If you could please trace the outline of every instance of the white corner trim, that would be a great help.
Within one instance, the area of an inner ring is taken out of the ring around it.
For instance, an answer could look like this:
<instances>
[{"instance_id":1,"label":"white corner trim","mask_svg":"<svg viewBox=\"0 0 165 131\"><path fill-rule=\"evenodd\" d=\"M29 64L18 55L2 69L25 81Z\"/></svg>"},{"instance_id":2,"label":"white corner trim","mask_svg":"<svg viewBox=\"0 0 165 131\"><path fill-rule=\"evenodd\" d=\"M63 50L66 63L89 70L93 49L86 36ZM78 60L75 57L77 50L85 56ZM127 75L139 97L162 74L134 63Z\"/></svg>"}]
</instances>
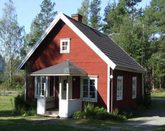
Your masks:
<instances>
[{"instance_id":1,"label":"white corner trim","mask_svg":"<svg viewBox=\"0 0 165 131\"><path fill-rule=\"evenodd\" d=\"M110 68L107 64L107 112L110 112Z\"/></svg>"}]
</instances>

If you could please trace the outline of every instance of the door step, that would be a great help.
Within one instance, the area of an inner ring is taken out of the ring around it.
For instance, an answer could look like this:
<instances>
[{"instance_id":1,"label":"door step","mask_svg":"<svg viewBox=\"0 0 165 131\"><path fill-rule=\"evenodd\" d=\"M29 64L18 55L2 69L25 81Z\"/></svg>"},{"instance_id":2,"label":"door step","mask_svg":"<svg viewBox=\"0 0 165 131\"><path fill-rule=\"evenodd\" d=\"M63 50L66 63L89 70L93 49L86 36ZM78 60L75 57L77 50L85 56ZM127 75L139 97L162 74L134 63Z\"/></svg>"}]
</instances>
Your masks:
<instances>
[{"instance_id":1,"label":"door step","mask_svg":"<svg viewBox=\"0 0 165 131\"><path fill-rule=\"evenodd\" d=\"M54 118L59 118L59 111L46 111L44 115L47 116L56 117Z\"/></svg>"}]
</instances>

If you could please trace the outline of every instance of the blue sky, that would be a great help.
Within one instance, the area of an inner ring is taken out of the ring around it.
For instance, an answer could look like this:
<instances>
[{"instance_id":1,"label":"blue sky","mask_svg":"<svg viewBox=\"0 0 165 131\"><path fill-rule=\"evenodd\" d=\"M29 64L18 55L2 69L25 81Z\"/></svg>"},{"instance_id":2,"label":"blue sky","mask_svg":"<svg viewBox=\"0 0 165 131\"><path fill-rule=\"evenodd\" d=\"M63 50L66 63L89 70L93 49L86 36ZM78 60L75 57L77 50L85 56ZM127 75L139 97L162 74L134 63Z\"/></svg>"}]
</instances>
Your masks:
<instances>
[{"instance_id":1,"label":"blue sky","mask_svg":"<svg viewBox=\"0 0 165 131\"><path fill-rule=\"evenodd\" d=\"M25 26L25 31L28 32L29 32L31 23L32 21L39 12L40 10L40 5L42 1L43 0L13 0L14 4L16 8L16 12L18 16L18 21L21 26ZM71 14L75 14L77 11L77 10L81 5L82 0L53 0L51 1L56 3L55 8L56 11L65 13L66 14L70 16ZM4 7L4 3L8 1L9 0L0 0L0 19L2 16L2 11ZM104 0L102 0L101 6L102 10L101 11L101 15L103 15L104 9L107 4L109 0ZM139 7L145 7L149 4L151 0L142 0L142 1L139 5ZM112 0L110 0L110 1L114 1Z\"/></svg>"}]
</instances>

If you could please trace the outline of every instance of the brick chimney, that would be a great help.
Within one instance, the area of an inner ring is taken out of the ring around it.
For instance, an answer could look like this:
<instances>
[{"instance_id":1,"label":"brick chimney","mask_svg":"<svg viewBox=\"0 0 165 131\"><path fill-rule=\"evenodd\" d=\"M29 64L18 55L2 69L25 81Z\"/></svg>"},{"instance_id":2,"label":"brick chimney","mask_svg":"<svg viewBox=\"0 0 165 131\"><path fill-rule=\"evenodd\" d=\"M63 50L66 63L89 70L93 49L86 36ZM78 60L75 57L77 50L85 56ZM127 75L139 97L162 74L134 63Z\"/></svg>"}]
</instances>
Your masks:
<instances>
[{"instance_id":1,"label":"brick chimney","mask_svg":"<svg viewBox=\"0 0 165 131\"><path fill-rule=\"evenodd\" d=\"M70 16L72 17L72 18L77 21L82 22L82 15L78 14L74 14Z\"/></svg>"}]
</instances>

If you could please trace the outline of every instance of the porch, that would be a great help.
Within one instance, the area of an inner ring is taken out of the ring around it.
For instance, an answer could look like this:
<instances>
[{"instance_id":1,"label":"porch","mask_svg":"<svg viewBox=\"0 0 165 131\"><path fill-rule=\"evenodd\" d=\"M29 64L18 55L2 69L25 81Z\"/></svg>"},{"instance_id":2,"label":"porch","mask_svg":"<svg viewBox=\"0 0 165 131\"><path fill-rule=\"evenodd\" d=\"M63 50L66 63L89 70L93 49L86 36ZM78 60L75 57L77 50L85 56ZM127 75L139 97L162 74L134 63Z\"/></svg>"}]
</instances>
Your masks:
<instances>
[{"instance_id":1,"label":"porch","mask_svg":"<svg viewBox=\"0 0 165 131\"><path fill-rule=\"evenodd\" d=\"M49 115L57 117L57 116L66 118L72 116L73 112L80 111L82 106L82 101L80 95L81 90L80 87L80 76L87 76L87 73L80 68L73 64L72 62L68 61L64 61L63 63L52 66L32 73L33 74L30 75L35 77L35 96L37 100L37 114L44 115Z\"/></svg>"}]
</instances>

